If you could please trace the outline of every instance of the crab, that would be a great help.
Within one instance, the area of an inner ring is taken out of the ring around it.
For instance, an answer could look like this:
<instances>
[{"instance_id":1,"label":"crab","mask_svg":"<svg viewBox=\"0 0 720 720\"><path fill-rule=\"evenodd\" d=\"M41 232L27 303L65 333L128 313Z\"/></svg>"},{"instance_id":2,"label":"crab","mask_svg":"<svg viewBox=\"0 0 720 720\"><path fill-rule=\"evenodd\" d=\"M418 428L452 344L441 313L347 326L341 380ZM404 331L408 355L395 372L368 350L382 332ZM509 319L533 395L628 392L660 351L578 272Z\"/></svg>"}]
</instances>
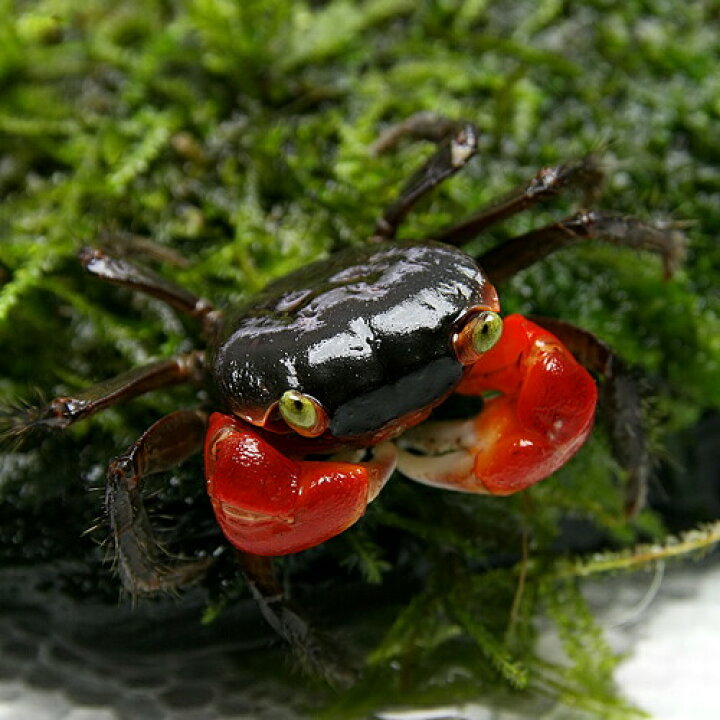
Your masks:
<instances>
[{"instance_id":1,"label":"crab","mask_svg":"<svg viewBox=\"0 0 720 720\"><path fill-rule=\"evenodd\" d=\"M194 581L208 567L208 559L170 559L155 540L141 494L143 477L170 469L204 448L206 486L213 511L226 539L238 552L249 575L266 558L300 552L332 538L358 522L395 470L411 480L463 493L513 494L553 474L579 450L592 431L599 392L593 373L601 380L618 456L633 478L632 509L640 504L647 461L637 392L618 357L596 337L561 320L502 315L495 286L553 251L589 238L659 253L669 274L680 256L682 239L676 231L615 214L584 209L558 222L511 239L475 258L458 247L495 223L569 188L579 189L592 201L603 173L593 155L539 171L527 184L458 224L422 240L396 240L397 229L419 199L465 166L477 151L478 133L474 124L422 112L383 132L373 150L384 153L405 137L432 141L437 147L382 215L368 240L277 279L240 308L221 309L148 270L99 249L83 248L79 258L93 276L157 297L199 322L209 347L138 368L68 397L58 397L15 418L13 432L20 434L34 427L64 428L114 404L160 387L185 383L215 385L218 407L176 411L160 419L108 466L105 501L120 577L125 588L135 595L176 588ZM452 393L484 398L480 414L465 420L427 420ZM272 587L255 572L254 587L269 596Z\"/></svg>"}]
</instances>

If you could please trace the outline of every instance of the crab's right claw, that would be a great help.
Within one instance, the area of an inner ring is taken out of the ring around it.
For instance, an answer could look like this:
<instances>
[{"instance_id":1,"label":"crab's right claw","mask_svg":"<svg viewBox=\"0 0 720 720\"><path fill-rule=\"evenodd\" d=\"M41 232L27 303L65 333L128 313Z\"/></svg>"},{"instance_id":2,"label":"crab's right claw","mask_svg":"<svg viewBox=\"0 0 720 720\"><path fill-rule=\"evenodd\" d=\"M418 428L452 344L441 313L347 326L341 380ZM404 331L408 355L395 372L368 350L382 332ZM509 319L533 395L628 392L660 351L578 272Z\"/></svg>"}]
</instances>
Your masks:
<instances>
[{"instance_id":1,"label":"crab's right claw","mask_svg":"<svg viewBox=\"0 0 720 720\"><path fill-rule=\"evenodd\" d=\"M519 491L549 476L570 459L585 442L592 429L598 392L593 379L556 337L536 324L519 315L506 317L501 340L480 358L465 376L456 391L463 394L479 395L489 391L502 393L487 400L480 415L467 421L441 421L429 423L409 431L400 440L406 449L399 453L398 469L412 479L427 484L465 492L505 495ZM407 450L420 451L419 456Z\"/></svg>"},{"instance_id":2,"label":"crab's right claw","mask_svg":"<svg viewBox=\"0 0 720 720\"><path fill-rule=\"evenodd\" d=\"M395 468L395 450L393 444L385 443L373 448L373 459L367 462L314 461L296 460L285 456L251 426L231 416L215 413L210 418L205 447L207 488L218 522L229 541L237 548L256 555L276 556L294 553L315 546L344 531L362 516L368 503L377 495Z\"/></svg>"}]
</instances>

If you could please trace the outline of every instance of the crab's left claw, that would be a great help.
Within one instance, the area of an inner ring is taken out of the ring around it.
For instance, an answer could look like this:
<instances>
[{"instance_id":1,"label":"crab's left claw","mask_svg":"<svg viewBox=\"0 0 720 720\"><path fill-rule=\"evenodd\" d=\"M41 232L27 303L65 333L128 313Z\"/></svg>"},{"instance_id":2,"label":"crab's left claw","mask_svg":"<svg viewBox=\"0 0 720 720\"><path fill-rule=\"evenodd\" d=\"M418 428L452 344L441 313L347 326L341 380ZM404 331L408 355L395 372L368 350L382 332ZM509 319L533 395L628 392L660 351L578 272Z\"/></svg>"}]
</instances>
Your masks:
<instances>
[{"instance_id":1,"label":"crab's left claw","mask_svg":"<svg viewBox=\"0 0 720 720\"><path fill-rule=\"evenodd\" d=\"M256 555L276 556L298 552L321 543L345 530L362 516L368 503L375 498L395 468L396 453L393 444L385 443L373 448L373 459L367 462L343 462L336 459L311 461L294 459L283 454L252 426L230 416L214 413L210 419L205 445L207 487L218 522L229 541L237 548Z\"/></svg>"},{"instance_id":2,"label":"crab's left claw","mask_svg":"<svg viewBox=\"0 0 720 720\"><path fill-rule=\"evenodd\" d=\"M492 391L501 393L487 400L481 413L471 420L427 423L406 433L400 440L406 449L398 455L398 470L417 481L459 491L505 495L521 490L551 474L568 461L586 440L592 428L597 397L596 385L590 375L554 335L520 315L511 315L505 319L503 334L499 342L470 369L457 389L462 394L477 395ZM410 453L407 449L419 451L420 455Z\"/></svg>"}]
</instances>

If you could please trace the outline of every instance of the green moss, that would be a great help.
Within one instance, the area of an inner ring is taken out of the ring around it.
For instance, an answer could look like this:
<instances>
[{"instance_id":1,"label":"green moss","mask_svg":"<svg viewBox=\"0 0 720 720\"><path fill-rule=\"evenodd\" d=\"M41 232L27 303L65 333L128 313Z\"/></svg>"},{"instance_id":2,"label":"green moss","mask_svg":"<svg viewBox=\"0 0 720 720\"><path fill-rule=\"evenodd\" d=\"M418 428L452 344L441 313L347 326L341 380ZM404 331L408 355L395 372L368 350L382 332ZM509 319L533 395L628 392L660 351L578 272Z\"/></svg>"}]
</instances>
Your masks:
<instances>
[{"instance_id":1,"label":"green moss","mask_svg":"<svg viewBox=\"0 0 720 720\"><path fill-rule=\"evenodd\" d=\"M391 156L372 157L367 149L384 126L423 109L476 121L481 131L481 156L412 215L402 235L421 236L485 203L547 165L602 146L610 171L602 206L642 217L688 221L689 253L682 271L664 283L658 259L608 247L589 246L562 252L501 287L504 309L562 317L598 334L650 377L657 388L655 432L659 445L720 404L720 245L720 83L718 79L717 2L507 2L494 0L294 2L287 0L21 2L1 1L0 13L0 392L4 398L26 397L38 386L48 397L65 393L149 359L169 356L192 344L196 330L152 302L83 278L74 259L77 249L106 230L129 230L189 259L187 266L164 260L160 270L199 293L231 306L283 273L342 246L364 242L382 208L430 149L407 145ZM478 697L552 697L602 717L635 716L612 692L612 657L574 587L563 585L565 602L548 602L559 522L570 514L602 527L620 545L663 532L658 516L647 512L636 524L624 524L612 459L601 433L556 479L532 489L524 500L460 497L394 481L357 527L318 550L287 562L297 585L408 578L407 591L390 595L388 612L367 612L373 646L367 679L332 706L329 717L358 717L389 699L425 702ZM83 557L102 588L108 575L98 548L80 535L98 513L101 464L163 412L196 402L191 392L154 393L58 438L40 439L24 452L7 452L0 466L0 559L7 564ZM222 544L203 499L198 465L190 465L155 501L168 514L184 509L180 550ZM534 654L533 619L548 612L567 645L570 668L548 667ZM470 246L475 250L563 215L572 201L564 199L517 218ZM497 557L519 558L526 537L537 565L518 595L519 565L497 569ZM41 542L34 529L60 502L68 518L53 543Z\"/></svg>"}]
</instances>

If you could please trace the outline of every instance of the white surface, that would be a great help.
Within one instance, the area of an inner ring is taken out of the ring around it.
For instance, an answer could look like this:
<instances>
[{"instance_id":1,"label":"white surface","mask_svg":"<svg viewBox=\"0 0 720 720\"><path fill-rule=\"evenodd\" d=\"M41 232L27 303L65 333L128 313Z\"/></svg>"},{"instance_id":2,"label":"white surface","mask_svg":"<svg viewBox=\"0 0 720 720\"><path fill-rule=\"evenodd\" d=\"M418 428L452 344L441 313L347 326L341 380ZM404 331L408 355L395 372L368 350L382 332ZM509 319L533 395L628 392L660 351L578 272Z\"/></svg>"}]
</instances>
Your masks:
<instances>
[{"instance_id":1,"label":"white surface","mask_svg":"<svg viewBox=\"0 0 720 720\"><path fill-rule=\"evenodd\" d=\"M607 639L616 650L627 655L627 660L620 665L616 678L621 691L634 705L647 712L653 720L720 720L720 556L702 564L673 565L661 575L646 573L605 578L586 584L588 598L604 627ZM489 710L479 705L466 705L422 711L390 711L378 715L378 720L521 720L516 714ZM555 657L560 652L557 637L547 635L541 638L542 652ZM556 715L551 711L549 715L537 716L551 718Z\"/></svg>"},{"instance_id":2,"label":"white surface","mask_svg":"<svg viewBox=\"0 0 720 720\"><path fill-rule=\"evenodd\" d=\"M627 696L658 720L714 720L720 718L720 564L706 569L703 573L687 570L671 572L662 585L661 595L646 613L633 646L631 658L619 668L617 679Z\"/></svg>"}]
</instances>

